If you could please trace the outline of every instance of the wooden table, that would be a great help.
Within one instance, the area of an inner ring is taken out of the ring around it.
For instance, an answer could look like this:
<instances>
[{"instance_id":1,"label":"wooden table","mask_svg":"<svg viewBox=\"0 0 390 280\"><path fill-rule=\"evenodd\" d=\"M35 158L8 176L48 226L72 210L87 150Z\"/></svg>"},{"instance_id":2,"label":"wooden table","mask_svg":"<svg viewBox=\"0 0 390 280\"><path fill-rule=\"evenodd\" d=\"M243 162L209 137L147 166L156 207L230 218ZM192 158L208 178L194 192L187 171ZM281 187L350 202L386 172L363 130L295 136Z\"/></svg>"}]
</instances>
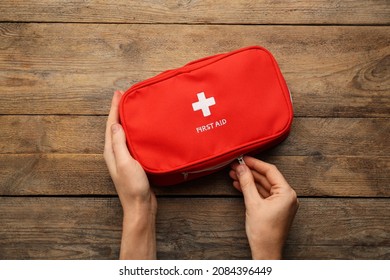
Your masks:
<instances>
[{"instance_id":1,"label":"wooden table","mask_svg":"<svg viewBox=\"0 0 390 280\"><path fill-rule=\"evenodd\" d=\"M284 257L288 259L390 259L390 39L390 6L388 1L248 1L180 1L93 1L26 0L0 2L0 259L118 259L121 231L121 208L102 156L105 124L113 91L122 89L167 69L178 67L192 60L250 45L260 45L269 49L276 57L293 95L295 117L291 134L284 143L258 157L277 165L299 195L300 207L285 247ZM248 259L250 253L244 230L244 210L242 197L231 185L227 169L213 175L175 187L155 188L159 206L157 224L158 257L162 259Z\"/></svg>"}]
</instances>

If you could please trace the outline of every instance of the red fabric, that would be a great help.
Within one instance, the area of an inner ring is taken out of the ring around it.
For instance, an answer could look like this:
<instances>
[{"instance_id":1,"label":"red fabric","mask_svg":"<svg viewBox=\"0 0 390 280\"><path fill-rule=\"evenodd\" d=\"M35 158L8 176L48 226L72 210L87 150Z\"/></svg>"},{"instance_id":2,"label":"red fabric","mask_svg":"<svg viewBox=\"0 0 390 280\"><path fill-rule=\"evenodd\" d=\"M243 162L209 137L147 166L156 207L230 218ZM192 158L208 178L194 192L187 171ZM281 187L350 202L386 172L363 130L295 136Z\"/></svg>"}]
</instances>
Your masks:
<instances>
[{"instance_id":1,"label":"red fabric","mask_svg":"<svg viewBox=\"0 0 390 280\"><path fill-rule=\"evenodd\" d=\"M278 143L288 135L293 117L293 111L289 91L273 56L263 48L255 46L194 61L178 69L166 71L157 76L134 85L124 93L120 105L120 119L125 131L130 152L136 160L140 162L155 184L162 185L178 183L187 179L200 176L211 171L213 167L231 161L240 155L264 149ZM203 110L199 101L204 99ZM199 172L206 168L208 172Z\"/></svg>"}]
</instances>

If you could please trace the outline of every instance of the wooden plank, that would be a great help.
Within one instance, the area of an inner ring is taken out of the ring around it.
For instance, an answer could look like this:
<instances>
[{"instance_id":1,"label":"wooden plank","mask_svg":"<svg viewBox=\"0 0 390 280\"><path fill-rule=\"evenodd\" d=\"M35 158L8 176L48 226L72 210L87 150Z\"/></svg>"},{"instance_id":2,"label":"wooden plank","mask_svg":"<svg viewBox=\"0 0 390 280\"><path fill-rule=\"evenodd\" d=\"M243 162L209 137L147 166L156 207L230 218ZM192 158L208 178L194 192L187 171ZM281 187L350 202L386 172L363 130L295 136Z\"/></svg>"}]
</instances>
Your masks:
<instances>
[{"instance_id":1,"label":"wooden plank","mask_svg":"<svg viewBox=\"0 0 390 280\"><path fill-rule=\"evenodd\" d=\"M312 155L318 156L335 155L358 156L381 156L390 154L389 138L390 132L390 124L389 119L381 118L377 119L365 118L294 118L290 136L282 143L269 153L273 155L303 156ZM104 144L104 134L106 122L106 116L33 116L17 115L13 116L3 115L0 119L1 132L0 137L0 150L2 154L12 153L71 153L98 154L102 153Z\"/></svg>"},{"instance_id":2,"label":"wooden plank","mask_svg":"<svg viewBox=\"0 0 390 280\"><path fill-rule=\"evenodd\" d=\"M320 157L323 155L343 155L352 156L361 155L380 156L390 154L390 148L388 144L390 133L390 124L389 119L341 119L323 118L319 119L315 118L296 118L293 123L291 133L285 142L275 148L271 153L275 155L314 155Z\"/></svg>"},{"instance_id":3,"label":"wooden plank","mask_svg":"<svg viewBox=\"0 0 390 280\"><path fill-rule=\"evenodd\" d=\"M116 195L115 189L109 174L102 155L76 154L23 154L19 155L0 155L0 195Z\"/></svg>"},{"instance_id":4,"label":"wooden plank","mask_svg":"<svg viewBox=\"0 0 390 280\"><path fill-rule=\"evenodd\" d=\"M2 132L0 136L0 151L3 153L38 153L42 152L49 153L101 153L103 152L106 117L98 116L90 116L86 117L82 116L11 116L5 115L0 117L0 125Z\"/></svg>"},{"instance_id":5,"label":"wooden plank","mask_svg":"<svg viewBox=\"0 0 390 280\"><path fill-rule=\"evenodd\" d=\"M109 175L102 155L85 154L0 154L0 195L12 196L43 195L117 195ZM353 157L327 156L272 156L260 155L262 159L277 165L299 196L368 197L390 197L390 157L371 157L367 156ZM158 196L181 196L196 195L219 196L242 196L231 185L231 180L228 175L229 167L222 171L204 178L171 187L157 187L153 189Z\"/></svg>"},{"instance_id":6,"label":"wooden plank","mask_svg":"<svg viewBox=\"0 0 390 280\"><path fill-rule=\"evenodd\" d=\"M119 0L114 3L94 0L86 2L81 0L68 2L57 0L45 0L37 2L30 0L19 0L15 1L2 1L0 5L0 21L75 22L162 23L218 23L241 24L388 24L390 12L388 2L383 0L368 1L328 1L324 0L314 1L303 0L297 1L247 1L243 0L235 1L214 1L210 0L194 1L178 1L174 0L160 1L135 1Z\"/></svg>"},{"instance_id":7,"label":"wooden plank","mask_svg":"<svg viewBox=\"0 0 390 280\"><path fill-rule=\"evenodd\" d=\"M140 25L112 24L107 25L87 24L25 24L1 23L0 28L0 114L79 114L102 115L108 112L113 91L117 89L126 89L132 84L152 76L167 69L179 67L192 60L250 45L261 45L272 51L278 61L293 95L295 116L327 117L388 117L390 109L389 81L390 45L389 26L279 26L215 25Z\"/></svg>"},{"instance_id":8,"label":"wooden plank","mask_svg":"<svg viewBox=\"0 0 390 280\"><path fill-rule=\"evenodd\" d=\"M121 229L121 211L118 200L114 198L88 198L0 197L0 259L114 259L118 257ZM390 220L388 199L321 199L308 198L300 200L300 207L288 238L284 258L297 259L388 259L390 255ZM242 198L160 198L157 222L157 237L158 257L162 259L241 259L250 258L244 227L244 211Z\"/></svg>"},{"instance_id":9,"label":"wooden plank","mask_svg":"<svg viewBox=\"0 0 390 280\"><path fill-rule=\"evenodd\" d=\"M294 259L305 260L309 259L320 260L341 260L346 259L357 260L361 259L372 260L383 259L388 260L389 256L389 252L390 248L387 246L379 246L375 247L365 246L345 246L341 245L336 248L332 247L324 246L314 246L286 245L284 251L284 255L290 259ZM314 257L307 257L312 256Z\"/></svg>"}]
</instances>

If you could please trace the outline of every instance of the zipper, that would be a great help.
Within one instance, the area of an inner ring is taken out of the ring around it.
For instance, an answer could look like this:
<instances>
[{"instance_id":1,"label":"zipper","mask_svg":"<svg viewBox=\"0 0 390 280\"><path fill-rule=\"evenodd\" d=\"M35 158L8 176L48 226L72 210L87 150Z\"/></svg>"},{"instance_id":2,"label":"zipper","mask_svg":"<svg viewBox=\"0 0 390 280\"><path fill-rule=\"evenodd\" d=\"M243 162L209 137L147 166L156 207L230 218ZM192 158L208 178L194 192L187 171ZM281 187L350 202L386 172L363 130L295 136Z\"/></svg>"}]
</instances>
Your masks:
<instances>
[{"instance_id":1,"label":"zipper","mask_svg":"<svg viewBox=\"0 0 390 280\"><path fill-rule=\"evenodd\" d=\"M167 70L155 76L135 84L131 87L125 92L124 96L133 91L148 85L164 80L173 76L177 74L188 72L201 68L207 65L201 63L209 61L209 64L213 63L225 58L236 54L245 51L253 49L257 49L266 50L262 48L257 46L251 46L247 47L233 51L214 55L198 59L188 63L181 67L174 69Z\"/></svg>"},{"instance_id":2,"label":"zipper","mask_svg":"<svg viewBox=\"0 0 390 280\"><path fill-rule=\"evenodd\" d=\"M207 168L204 169L191 171L183 172L182 173L185 182L186 181L187 181L189 175L192 174L198 174L203 172L212 171L216 170L225 166L226 166L235 160L239 160L237 161L241 164L244 164L243 155L242 155L237 158L230 160L214 166Z\"/></svg>"},{"instance_id":3,"label":"zipper","mask_svg":"<svg viewBox=\"0 0 390 280\"><path fill-rule=\"evenodd\" d=\"M245 162L243 158L243 155L241 155L241 156L237 158L237 159L240 165L241 164L245 164Z\"/></svg>"}]
</instances>

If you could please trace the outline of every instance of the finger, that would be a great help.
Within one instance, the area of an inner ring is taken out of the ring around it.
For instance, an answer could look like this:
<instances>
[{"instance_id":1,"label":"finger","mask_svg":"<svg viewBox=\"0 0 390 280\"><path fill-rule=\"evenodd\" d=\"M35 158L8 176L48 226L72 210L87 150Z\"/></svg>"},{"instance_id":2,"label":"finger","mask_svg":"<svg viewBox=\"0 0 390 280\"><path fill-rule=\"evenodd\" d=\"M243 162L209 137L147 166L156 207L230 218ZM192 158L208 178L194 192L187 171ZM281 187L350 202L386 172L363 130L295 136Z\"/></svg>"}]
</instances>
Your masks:
<instances>
[{"instance_id":1,"label":"finger","mask_svg":"<svg viewBox=\"0 0 390 280\"><path fill-rule=\"evenodd\" d=\"M106 162L108 168L111 175L114 175L114 171L116 170L115 159L112 144L112 135L111 128L112 124L117 122L118 120L118 110L119 102L122 94L123 93L119 91L115 91L112 99L110 111L106 124L105 138L104 153L104 158Z\"/></svg>"},{"instance_id":2,"label":"finger","mask_svg":"<svg viewBox=\"0 0 390 280\"><path fill-rule=\"evenodd\" d=\"M245 161L249 168L256 170L259 174L261 174L265 176L271 185L278 185L289 186L287 182L284 177L276 167L277 166L262 161L251 157L245 157Z\"/></svg>"},{"instance_id":3,"label":"finger","mask_svg":"<svg viewBox=\"0 0 390 280\"><path fill-rule=\"evenodd\" d=\"M255 179L255 184L257 189L261 196L261 197L266 198L270 196L269 190L264 187L263 184L259 183L258 182L257 184ZM238 183L238 178L236 172L233 170L231 170L229 174L230 176L234 181L233 180L233 185L238 191L242 192L242 190L239 181ZM252 174L254 174L254 171L252 171Z\"/></svg>"},{"instance_id":4,"label":"finger","mask_svg":"<svg viewBox=\"0 0 390 280\"><path fill-rule=\"evenodd\" d=\"M121 91L115 91L112 99L111 106L109 114L106 125L105 142L106 146L112 149L111 146L111 127L114 123L118 123L119 121L119 113L118 115L119 108L119 104L122 93Z\"/></svg>"},{"instance_id":5,"label":"finger","mask_svg":"<svg viewBox=\"0 0 390 280\"><path fill-rule=\"evenodd\" d=\"M271 185L265 176L261 174L254 170L251 170L252 173L255 181L256 182L260 184L269 192L271 188ZM236 172L232 169L229 173L229 175L233 180L238 181L238 178ZM234 163L231 168L236 168L238 164Z\"/></svg>"},{"instance_id":6,"label":"finger","mask_svg":"<svg viewBox=\"0 0 390 280\"><path fill-rule=\"evenodd\" d=\"M258 191L262 198L266 198L270 196L269 190L268 192L262 185L261 185L257 183L256 182L256 187Z\"/></svg>"},{"instance_id":7,"label":"finger","mask_svg":"<svg viewBox=\"0 0 390 280\"><path fill-rule=\"evenodd\" d=\"M124 131L122 127L119 123L116 123L111 126L112 136L112 142L113 152L115 159L116 168L122 167L127 165L133 160L132 156L131 156L126 144L126 139Z\"/></svg>"},{"instance_id":8,"label":"finger","mask_svg":"<svg viewBox=\"0 0 390 280\"><path fill-rule=\"evenodd\" d=\"M107 122L107 128L110 129L111 125L115 123L119 123L119 105L122 94L122 92L120 91L115 91L112 99L111 106Z\"/></svg>"},{"instance_id":9,"label":"finger","mask_svg":"<svg viewBox=\"0 0 390 280\"><path fill-rule=\"evenodd\" d=\"M238 191L242 192L242 190L239 182L237 181L233 181L233 185L235 189L236 188Z\"/></svg>"},{"instance_id":10,"label":"finger","mask_svg":"<svg viewBox=\"0 0 390 280\"><path fill-rule=\"evenodd\" d=\"M233 180L233 184L234 188L235 188L239 191L242 192L240 184L238 180L238 177L235 170L233 168L236 168L237 166L237 164L233 164L231 165L232 169L230 170L229 175Z\"/></svg>"},{"instance_id":11,"label":"finger","mask_svg":"<svg viewBox=\"0 0 390 280\"><path fill-rule=\"evenodd\" d=\"M263 175L254 170L252 170L252 173L254 177L255 181L256 182L261 185L269 192L271 188L271 185L267 178Z\"/></svg>"},{"instance_id":12,"label":"finger","mask_svg":"<svg viewBox=\"0 0 390 280\"><path fill-rule=\"evenodd\" d=\"M261 198L255 184L254 179L252 173L248 167L244 164L240 164L236 166L235 165L235 169L242 192L243 193L246 207L252 207L250 206L258 203L258 202Z\"/></svg>"},{"instance_id":13,"label":"finger","mask_svg":"<svg viewBox=\"0 0 390 280\"><path fill-rule=\"evenodd\" d=\"M230 170L229 175L234 181L238 181L238 178L236 173L235 170L231 169L233 170Z\"/></svg>"}]
</instances>

